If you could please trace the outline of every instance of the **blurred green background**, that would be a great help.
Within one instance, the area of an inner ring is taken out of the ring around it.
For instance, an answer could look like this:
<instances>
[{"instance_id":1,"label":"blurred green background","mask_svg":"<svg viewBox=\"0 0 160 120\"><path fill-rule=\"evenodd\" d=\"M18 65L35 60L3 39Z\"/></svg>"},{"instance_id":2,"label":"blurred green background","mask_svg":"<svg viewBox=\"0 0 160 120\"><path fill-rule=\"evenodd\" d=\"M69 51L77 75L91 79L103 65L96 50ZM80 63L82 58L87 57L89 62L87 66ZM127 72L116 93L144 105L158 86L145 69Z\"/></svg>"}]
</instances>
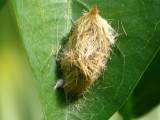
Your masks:
<instances>
[{"instance_id":1,"label":"blurred green background","mask_svg":"<svg viewBox=\"0 0 160 120\"><path fill-rule=\"evenodd\" d=\"M44 119L37 90L35 86L34 79L25 51L23 46L18 28L15 14L13 4L11 0L5 1L7 0L0 0L0 120L40 120ZM129 120L129 119L148 120L160 120L160 104L159 106L160 98L159 94L160 90L160 74L159 76L160 70L160 52L158 52L154 59L142 77L140 82L133 93L122 107L119 112L115 113L109 120L120 120L124 119Z\"/></svg>"},{"instance_id":2,"label":"blurred green background","mask_svg":"<svg viewBox=\"0 0 160 120\"><path fill-rule=\"evenodd\" d=\"M43 114L41 108L40 103L37 92L34 82L34 78L31 71L26 55L20 36L20 33L19 33L15 15L13 5L11 0L9 1L0 0L0 120L42 120L43 118Z\"/></svg>"}]
</instances>

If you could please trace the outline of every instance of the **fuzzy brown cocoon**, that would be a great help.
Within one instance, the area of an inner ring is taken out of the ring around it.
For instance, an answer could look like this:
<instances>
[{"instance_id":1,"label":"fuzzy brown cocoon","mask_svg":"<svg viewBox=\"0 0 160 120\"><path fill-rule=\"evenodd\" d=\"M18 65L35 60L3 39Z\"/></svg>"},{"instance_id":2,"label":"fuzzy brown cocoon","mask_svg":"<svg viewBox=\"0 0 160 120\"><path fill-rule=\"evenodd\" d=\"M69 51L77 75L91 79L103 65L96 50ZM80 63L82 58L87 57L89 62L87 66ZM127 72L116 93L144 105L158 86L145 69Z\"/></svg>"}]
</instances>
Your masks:
<instances>
[{"instance_id":1,"label":"fuzzy brown cocoon","mask_svg":"<svg viewBox=\"0 0 160 120\"><path fill-rule=\"evenodd\" d=\"M81 18L77 20L72 32L69 38L68 42L64 47L61 54L60 53L61 67L65 83L64 84L64 89L66 96L68 100L75 98L77 98L85 93L88 89L99 76L104 68L105 70L105 65L109 56L111 48L110 47L111 44L114 44L115 32L112 28L108 22L99 16L97 7L93 6L92 10L89 12L84 14Z\"/></svg>"}]
</instances>

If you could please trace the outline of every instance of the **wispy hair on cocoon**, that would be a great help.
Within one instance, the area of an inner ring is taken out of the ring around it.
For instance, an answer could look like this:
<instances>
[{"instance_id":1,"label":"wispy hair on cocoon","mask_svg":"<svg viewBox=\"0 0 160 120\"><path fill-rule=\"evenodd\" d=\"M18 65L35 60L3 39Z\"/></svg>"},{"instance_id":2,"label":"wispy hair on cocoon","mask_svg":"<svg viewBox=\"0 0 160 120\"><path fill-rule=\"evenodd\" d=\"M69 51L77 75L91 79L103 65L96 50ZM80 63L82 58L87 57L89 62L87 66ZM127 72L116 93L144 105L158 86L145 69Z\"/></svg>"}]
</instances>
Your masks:
<instances>
[{"instance_id":1,"label":"wispy hair on cocoon","mask_svg":"<svg viewBox=\"0 0 160 120\"><path fill-rule=\"evenodd\" d=\"M84 16L83 16L77 20L68 41L60 54L60 59L61 69L63 73L64 85L63 85L67 100L75 99L84 94L98 77L105 68L106 63L110 53L111 47L109 47L115 43L115 41L116 33L109 23L105 20L98 14L98 10L96 6L93 6L92 10L88 13L84 13Z\"/></svg>"}]
</instances>

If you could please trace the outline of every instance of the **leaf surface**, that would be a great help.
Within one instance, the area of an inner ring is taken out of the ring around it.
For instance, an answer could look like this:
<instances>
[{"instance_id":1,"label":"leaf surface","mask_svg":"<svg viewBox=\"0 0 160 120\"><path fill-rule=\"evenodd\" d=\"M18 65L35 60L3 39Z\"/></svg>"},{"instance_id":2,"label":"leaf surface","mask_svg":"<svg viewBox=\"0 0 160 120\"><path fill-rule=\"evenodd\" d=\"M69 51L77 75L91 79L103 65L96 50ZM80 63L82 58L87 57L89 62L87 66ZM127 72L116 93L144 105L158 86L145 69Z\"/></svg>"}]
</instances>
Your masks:
<instances>
[{"instance_id":1,"label":"leaf surface","mask_svg":"<svg viewBox=\"0 0 160 120\"><path fill-rule=\"evenodd\" d=\"M160 49L158 52L145 72L142 77L140 81L133 92L130 96L129 98L122 107L121 106L120 112L124 119L128 120L128 119L141 117L142 116L153 109L155 107L160 103L160 93L159 95L160 87L160 67Z\"/></svg>"},{"instance_id":2,"label":"leaf surface","mask_svg":"<svg viewBox=\"0 0 160 120\"><path fill-rule=\"evenodd\" d=\"M109 0L103 0L99 1L95 0L90 1L82 0L25 0L14 0L15 8L20 31L26 50L35 78L40 97L45 119L49 120L56 119L72 119L76 120L80 119L84 120L93 119L103 120L108 118L119 109L121 105L133 90L158 49L160 45L159 33L160 31L160 13L159 15L160 8L160 4L159 0L145 0L147 1L139 0L130 0L126 1L118 0L113 1ZM113 27L119 34L110 59L107 64L107 69L99 79L95 83L89 91L83 98L79 100L79 104L69 107L66 104L63 92L59 91L54 91L53 88L58 78L63 76L59 72L59 67L56 63L56 59L55 55L57 50L62 43L64 41L72 26L73 21L75 21L81 16L83 10L88 11L95 4L99 9L99 14L110 22Z\"/></svg>"}]
</instances>

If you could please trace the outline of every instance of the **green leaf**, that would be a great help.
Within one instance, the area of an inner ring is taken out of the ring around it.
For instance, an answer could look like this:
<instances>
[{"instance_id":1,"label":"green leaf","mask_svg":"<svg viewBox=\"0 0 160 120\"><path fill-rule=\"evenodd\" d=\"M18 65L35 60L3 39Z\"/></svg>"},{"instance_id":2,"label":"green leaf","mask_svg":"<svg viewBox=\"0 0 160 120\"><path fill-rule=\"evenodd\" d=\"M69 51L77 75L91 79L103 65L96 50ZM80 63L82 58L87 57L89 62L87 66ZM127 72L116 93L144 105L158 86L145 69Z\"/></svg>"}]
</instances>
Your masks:
<instances>
[{"instance_id":1,"label":"green leaf","mask_svg":"<svg viewBox=\"0 0 160 120\"><path fill-rule=\"evenodd\" d=\"M6 2L6 0L0 0L0 11L2 9Z\"/></svg>"},{"instance_id":2,"label":"green leaf","mask_svg":"<svg viewBox=\"0 0 160 120\"><path fill-rule=\"evenodd\" d=\"M160 49L159 51L150 65L142 77L140 82L139 83L133 93L133 97L132 97L134 102L133 105L133 113L135 117L138 117L146 113L152 109L157 105L160 103L160 93L159 95L160 89L160 57Z\"/></svg>"},{"instance_id":3,"label":"green leaf","mask_svg":"<svg viewBox=\"0 0 160 120\"><path fill-rule=\"evenodd\" d=\"M39 93L44 115L47 120L56 119L92 119L101 119L99 120L107 119L119 108L133 90L158 49L160 45L159 33L160 29L159 25L160 21L159 7L160 3L159 0L148 0L144 1L140 0L129 1L115 0L116 1L103 0L99 1L95 0L90 1L82 0L28 0L24 1L14 0L15 8L20 31L33 72L35 76L37 86ZM72 20L75 21L82 15L82 11L84 10L88 11L93 5L97 5L99 9L99 14L104 18L110 21L113 27L119 34L110 59L107 64L107 69L101 77L96 81L94 85L85 96L79 100L79 105L68 107L65 102L64 93L60 91L54 91L53 88L59 76L62 77L58 70L55 55L58 48L69 32L71 27ZM78 110L76 106L81 106Z\"/></svg>"},{"instance_id":4,"label":"green leaf","mask_svg":"<svg viewBox=\"0 0 160 120\"><path fill-rule=\"evenodd\" d=\"M136 118L141 116L145 114L151 110L160 103L160 93L159 95L160 87L160 73L159 75L160 67L160 49L159 52L158 52L153 60L143 75L140 81L132 94L127 101L120 110L120 112L124 118L125 119L127 120L131 118Z\"/></svg>"}]
</instances>

